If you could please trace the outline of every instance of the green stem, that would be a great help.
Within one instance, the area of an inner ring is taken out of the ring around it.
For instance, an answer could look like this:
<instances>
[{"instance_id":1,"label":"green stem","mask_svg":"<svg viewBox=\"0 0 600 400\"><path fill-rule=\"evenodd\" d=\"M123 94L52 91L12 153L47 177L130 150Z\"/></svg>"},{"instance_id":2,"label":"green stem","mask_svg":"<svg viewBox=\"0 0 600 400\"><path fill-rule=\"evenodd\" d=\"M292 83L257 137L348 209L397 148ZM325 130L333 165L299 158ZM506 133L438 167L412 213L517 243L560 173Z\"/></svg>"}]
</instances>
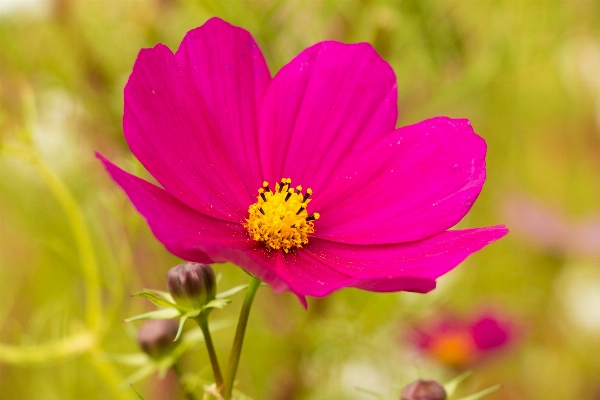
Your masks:
<instances>
[{"instance_id":1,"label":"green stem","mask_svg":"<svg viewBox=\"0 0 600 400\"><path fill-rule=\"evenodd\" d=\"M202 312L197 318L195 318L203 333L204 339L213 371L214 376L216 385L220 391L223 386L223 378L214 346L208 325L206 313Z\"/></svg>"},{"instance_id":2,"label":"green stem","mask_svg":"<svg viewBox=\"0 0 600 400\"><path fill-rule=\"evenodd\" d=\"M230 400L232 395L233 386L237 371L247 325L250 310L256 293L262 282L257 277L252 277L248 286L244 302L242 306L233 344L225 376L225 390L222 392L225 400Z\"/></svg>"}]
</instances>

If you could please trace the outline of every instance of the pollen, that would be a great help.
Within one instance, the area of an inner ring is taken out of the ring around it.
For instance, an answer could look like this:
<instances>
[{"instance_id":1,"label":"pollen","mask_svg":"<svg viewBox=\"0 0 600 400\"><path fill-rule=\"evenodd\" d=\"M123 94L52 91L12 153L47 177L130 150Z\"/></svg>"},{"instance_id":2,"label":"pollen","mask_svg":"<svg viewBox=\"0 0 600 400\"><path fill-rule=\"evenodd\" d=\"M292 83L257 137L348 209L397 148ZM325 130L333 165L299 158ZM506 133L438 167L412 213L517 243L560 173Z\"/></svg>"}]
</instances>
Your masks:
<instances>
[{"instance_id":1,"label":"pollen","mask_svg":"<svg viewBox=\"0 0 600 400\"><path fill-rule=\"evenodd\" d=\"M314 221L320 218L319 213L308 214L307 207L311 200L312 190L308 188L304 194L301 186L291 187L291 178L284 178L277 182L272 191L267 182L263 182L263 187L258 190L257 202L249 206L249 216L243 226L248 229L249 234L252 239L263 243L268 250L283 250L286 254L297 248L301 248L309 242L309 235L315 233Z\"/></svg>"}]
</instances>

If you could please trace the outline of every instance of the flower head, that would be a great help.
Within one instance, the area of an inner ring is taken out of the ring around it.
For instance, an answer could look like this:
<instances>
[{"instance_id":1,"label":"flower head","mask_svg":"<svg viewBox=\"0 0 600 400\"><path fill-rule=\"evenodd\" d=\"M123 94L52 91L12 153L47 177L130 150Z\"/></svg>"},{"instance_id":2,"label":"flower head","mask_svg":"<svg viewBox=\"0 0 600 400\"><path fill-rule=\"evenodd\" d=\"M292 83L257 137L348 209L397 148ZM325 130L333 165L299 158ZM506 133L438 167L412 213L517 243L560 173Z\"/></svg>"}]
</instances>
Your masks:
<instances>
[{"instance_id":1,"label":"flower head","mask_svg":"<svg viewBox=\"0 0 600 400\"><path fill-rule=\"evenodd\" d=\"M469 210L485 182L485 141L474 133L468 121L439 117L396 130L397 112L397 91L394 71L367 43L345 44L332 41L321 42L303 51L272 78L258 46L248 32L216 18L187 33L175 54L162 44L140 51L125 89L123 129L131 150L163 188L126 173L99 155L111 175L147 221L157 238L174 254L186 260L201 263L233 262L272 286L276 292L291 290L305 303L304 296L324 296L345 286L380 292L399 291L428 292L435 287L435 279L449 271L469 255L508 233L503 226L449 231Z\"/></svg>"},{"instance_id":2,"label":"flower head","mask_svg":"<svg viewBox=\"0 0 600 400\"><path fill-rule=\"evenodd\" d=\"M216 278L213 269L208 265L189 262L177 266L170 269L167 275L167 286L169 291L173 298L178 304L194 308L200 308L216 298Z\"/></svg>"},{"instance_id":3,"label":"flower head","mask_svg":"<svg viewBox=\"0 0 600 400\"><path fill-rule=\"evenodd\" d=\"M422 352L446 365L459 368L464 368L481 360L493 352L506 347L514 341L514 325L507 316L494 312L487 311L475 314L467 318L462 318L452 315L445 315L425 325L417 327L410 335L410 339Z\"/></svg>"}]
</instances>

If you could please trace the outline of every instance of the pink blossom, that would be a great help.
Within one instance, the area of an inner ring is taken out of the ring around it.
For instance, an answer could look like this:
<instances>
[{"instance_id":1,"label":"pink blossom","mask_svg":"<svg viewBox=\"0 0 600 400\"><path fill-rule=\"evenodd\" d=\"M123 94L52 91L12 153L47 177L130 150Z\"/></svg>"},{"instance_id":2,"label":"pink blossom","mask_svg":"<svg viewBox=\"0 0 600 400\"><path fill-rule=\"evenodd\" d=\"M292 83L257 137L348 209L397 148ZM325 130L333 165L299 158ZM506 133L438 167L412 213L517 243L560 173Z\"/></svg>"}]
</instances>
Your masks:
<instances>
[{"instance_id":1,"label":"pink blossom","mask_svg":"<svg viewBox=\"0 0 600 400\"><path fill-rule=\"evenodd\" d=\"M415 327L409 336L409 341L413 342L423 353L443 363L453 367L463 368L481 360L493 352L506 347L515 340L515 325L510 317L496 311L486 311L475 313L465 319L449 313L420 326Z\"/></svg>"},{"instance_id":2,"label":"pink blossom","mask_svg":"<svg viewBox=\"0 0 600 400\"><path fill-rule=\"evenodd\" d=\"M345 44L332 41L321 42L303 51L272 78L260 50L249 32L216 18L187 33L176 53L161 44L140 51L125 89L123 127L130 149L163 188L126 173L98 154L111 176L124 190L157 237L170 252L188 261L204 263L232 262L271 285L276 292L291 290L305 303L304 295L321 297L346 286L377 292L405 291L426 293L436 287L435 279L452 269L469 255L508 233L504 226L459 230L448 230L464 217L481 191L485 178L486 142L475 133L467 120L439 117L397 129L397 89L394 71L367 43Z\"/></svg>"}]
</instances>

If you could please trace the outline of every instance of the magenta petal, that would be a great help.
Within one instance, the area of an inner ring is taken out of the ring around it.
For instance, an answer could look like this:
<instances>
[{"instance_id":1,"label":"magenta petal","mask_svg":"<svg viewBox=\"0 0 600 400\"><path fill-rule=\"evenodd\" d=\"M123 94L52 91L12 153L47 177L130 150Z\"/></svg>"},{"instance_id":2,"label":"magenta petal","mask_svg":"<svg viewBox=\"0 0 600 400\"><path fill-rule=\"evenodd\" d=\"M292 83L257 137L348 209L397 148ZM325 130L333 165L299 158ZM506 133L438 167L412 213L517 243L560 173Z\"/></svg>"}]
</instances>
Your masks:
<instances>
[{"instance_id":1,"label":"magenta petal","mask_svg":"<svg viewBox=\"0 0 600 400\"><path fill-rule=\"evenodd\" d=\"M330 268L357 281L350 286L377 292L404 291L426 292L435 288L435 279L451 270L472 253L502 237L508 233L504 225L484 228L448 231L418 242L370 246L350 245L313 238L304 251ZM314 280L320 279L320 275L315 275Z\"/></svg>"},{"instance_id":2,"label":"magenta petal","mask_svg":"<svg viewBox=\"0 0 600 400\"><path fill-rule=\"evenodd\" d=\"M176 54L178 61L188 74L202 96L215 119L226 144L229 157L248 192L254 194L261 185L263 180L260 162L258 139L258 121L260 108L264 95L271 80L271 76L261 51L249 32L217 18L212 18L200 27L190 31L183 40Z\"/></svg>"},{"instance_id":3,"label":"magenta petal","mask_svg":"<svg viewBox=\"0 0 600 400\"><path fill-rule=\"evenodd\" d=\"M291 290L300 297L305 296L323 297L340 288L350 286L357 280L332 268L320 260L313 257L303 250L283 255L280 251L276 264L276 269L277 273L287 284Z\"/></svg>"},{"instance_id":4,"label":"magenta petal","mask_svg":"<svg viewBox=\"0 0 600 400\"><path fill-rule=\"evenodd\" d=\"M276 275L274 262L269 259L270 254L261 249L256 249L256 242L249 239L245 228L240 224L209 217L186 206L162 189L122 170L98 154L98 156L111 176L124 190L136 208L145 218L156 237L172 253L186 260L205 263L232 262L271 285L276 292L288 290L287 284Z\"/></svg>"},{"instance_id":5,"label":"magenta petal","mask_svg":"<svg viewBox=\"0 0 600 400\"><path fill-rule=\"evenodd\" d=\"M310 211L321 213L321 218L316 225L316 236L334 241L361 244L381 244L417 241L446 230L458 223L471 207L481 190L485 180L485 162L486 142L474 132L468 121L439 117L398 129L361 154L341 164L339 168L328 176L331 187L326 193L315 192Z\"/></svg>"},{"instance_id":6,"label":"magenta petal","mask_svg":"<svg viewBox=\"0 0 600 400\"><path fill-rule=\"evenodd\" d=\"M484 351L495 349L503 346L510 341L510 337L511 329L510 325L507 321L501 320L494 316L490 315L488 316L483 316L470 327L472 337L478 349Z\"/></svg>"},{"instance_id":7,"label":"magenta petal","mask_svg":"<svg viewBox=\"0 0 600 400\"><path fill-rule=\"evenodd\" d=\"M230 159L221 133L203 99L193 85L186 71L182 69L172 52L165 45L158 45L152 49L144 49L139 53L125 90L123 126L125 135L133 153L168 192L187 205L205 214L233 221L242 221L246 214L248 205L255 200L245 189Z\"/></svg>"},{"instance_id":8,"label":"magenta petal","mask_svg":"<svg viewBox=\"0 0 600 400\"><path fill-rule=\"evenodd\" d=\"M344 158L394 130L397 118L397 90L394 72L369 44L364 43L349 45L331 41L326 41L315 45L305 50L277 73L268 89L262 108L260 129L261 153L265 175L270 182L286 177L292 178L294 184L313 188L317 194L329 181L329 174Z\"/></svg>"},{"instance_id":9,"label":"magenta petal","mask_svg":"<svg viewBox=\"0 0 600 400\"><path fill-rule=\"evenodd\" d=\"M132 175L119 168L98 154L97 156L102 162L113 179L126 193L137 210L147 221L157 239L164 244L170 252L188 261L210 263L214 261L212 255L204 248L191 248L183 245L191 241L208 244L214 247L243 246L246 239L243 227L239 224L229 222L207 216L186 206L164 190L146 181Z\"/></svg>"}]
</instances>

